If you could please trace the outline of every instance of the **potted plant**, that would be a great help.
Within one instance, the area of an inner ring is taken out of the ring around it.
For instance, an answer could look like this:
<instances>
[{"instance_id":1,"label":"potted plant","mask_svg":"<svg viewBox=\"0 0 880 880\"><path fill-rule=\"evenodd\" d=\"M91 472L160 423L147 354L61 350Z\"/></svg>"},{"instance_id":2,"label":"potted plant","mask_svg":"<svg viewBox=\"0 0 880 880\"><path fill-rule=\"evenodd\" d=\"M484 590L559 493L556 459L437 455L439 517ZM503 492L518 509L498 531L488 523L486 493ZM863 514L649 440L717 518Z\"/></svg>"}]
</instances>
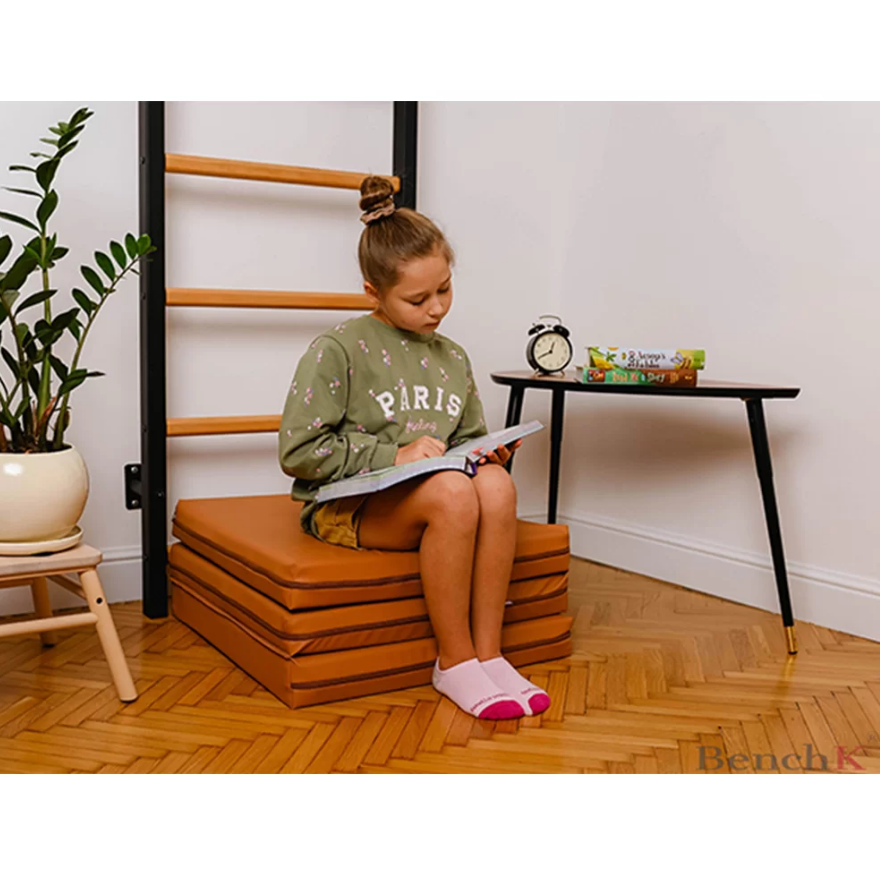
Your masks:
<instances>
[{"instance_id":1,"label":"potted plant","mask_svg":"<svg viewBox=\"0 0 880 880\"><path fill-rule=\"evenodd\" d=\"M9 171L31 174L34 182L28 188L4 187L8 191L32 200L35 206L33 219L0 210L0 231L7 222L27 229L30 238L12 260L13 242L8 234L0 235L0 467L0 554L37 552L73 545L78 541L78 522L88 498L88 470L77 449L64 439L71 420L70 395L88 379L104 375L81 366L82 349L103 306L129 273L137 274L137 264L155 250L147 236L124 235L124 245L111 240L107 252L95 251L94 262L104 277L90 264L79 268L88 290L73 288L67 303L60 303L60 291L50 285L50 271L69 253L49 230L49 223L60 201L53 184L63 158L75 148L92 112L82 107L68 121L49 128L54 137L39 139L55 152L34 152L35 165L11 165ZM36 290L27 295L24 287L36 279ZM74 352L65 361L58 348Z\"/></svg>"}]
</instances>

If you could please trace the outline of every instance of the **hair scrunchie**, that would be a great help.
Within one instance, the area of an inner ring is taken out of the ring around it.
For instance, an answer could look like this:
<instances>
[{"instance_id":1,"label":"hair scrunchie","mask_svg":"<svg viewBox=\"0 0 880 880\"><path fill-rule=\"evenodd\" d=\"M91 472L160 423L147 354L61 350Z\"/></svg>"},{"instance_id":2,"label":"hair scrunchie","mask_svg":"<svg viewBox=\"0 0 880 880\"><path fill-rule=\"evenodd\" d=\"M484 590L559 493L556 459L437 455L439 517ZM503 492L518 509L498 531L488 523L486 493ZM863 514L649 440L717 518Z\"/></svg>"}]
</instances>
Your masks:
<instances>
[{"instance_id":1,"label":"hair scrunchie","mask_svg":"<svg viewBox=\"0 0 880 880\"><path fill-rule=\"evenodd\" d=\"M396 207L393 201L383 207L374 208L369 211L363 213L360 218L363 223L367 225L385 216L388 216L392 214L396 211Z\"/></svg>"}]
</instances>

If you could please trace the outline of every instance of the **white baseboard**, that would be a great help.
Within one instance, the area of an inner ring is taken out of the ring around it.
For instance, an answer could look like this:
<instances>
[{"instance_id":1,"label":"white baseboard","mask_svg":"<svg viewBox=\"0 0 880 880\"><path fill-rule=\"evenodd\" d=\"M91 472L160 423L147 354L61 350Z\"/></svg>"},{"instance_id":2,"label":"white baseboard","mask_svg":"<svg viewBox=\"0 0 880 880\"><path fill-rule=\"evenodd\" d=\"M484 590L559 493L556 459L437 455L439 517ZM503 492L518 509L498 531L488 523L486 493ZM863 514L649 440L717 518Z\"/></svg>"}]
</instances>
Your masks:
<instances>
[{"instance_id":1,"label":"white baseboard","mask_svg":"<svg viewBox=\"0 0 880 880\"><path fill-rule=\"evenodd\" d=\"M569 526L571 549L575 556L693 589L697 591L778 613L779 603L769 550L766 556L698 541L691 538L601 517L559 516L558 521ZM787 570L795 619L812 623L880 642L880 581L789 562ZM520 516L533 522L546 522L546 513Z\"/></svg>"},{"instance_id":2,"label":"white baseboard","mask_svg":"<svg viewBox=\"0 0 880 880\"><path fill-rule=\"evenodd\" d=\"M777 613L779 605L769 552L765 557L733 548L702 542L684 536L601 517L559 517L559 522L569 526L572 555ZM789 582L795 618L880 642L880 581L788 562ZM105 592L110 603L141 599L141 551L139 546L104 549L100 573ZM34 609L27 589L0 590L0 616L29 613ZM83 602L58 586L50 584L50 595L55 609L79 607ZM533 522L546 522L546 513L519 516Z\"/></svg>"},{"instance_id":3,"label":"white baseboard","mask_svg":"<svg viewBox=\"0 0 880 880\"><path fill-rule=\"evenodd\" d=\"M137 600L141 599L141 546L131 546L102 550L103 561L98 569L104 591L109 603ZM33 613L33 605L29 588L10 588L0 590L0 616ZM85 606L85 602L62 588L50 582L49 591L53 609L60 610Z\"/></svg>"}]
</instances>

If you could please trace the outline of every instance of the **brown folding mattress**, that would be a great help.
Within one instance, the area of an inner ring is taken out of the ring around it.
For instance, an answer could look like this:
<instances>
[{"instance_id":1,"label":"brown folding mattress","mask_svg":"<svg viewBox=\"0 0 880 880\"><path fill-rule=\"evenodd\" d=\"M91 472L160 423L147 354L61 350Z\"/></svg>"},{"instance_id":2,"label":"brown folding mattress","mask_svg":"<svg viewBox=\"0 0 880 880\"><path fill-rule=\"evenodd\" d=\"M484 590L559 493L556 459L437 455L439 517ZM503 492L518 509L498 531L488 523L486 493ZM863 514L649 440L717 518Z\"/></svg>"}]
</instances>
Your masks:
<instances>
[{"instance_id":1,"label":"brown folding mattress","mask_svg":"<svg viewBox=\"0 0 880 880\"><path fill-rule=\"evenodd\" d=\"M325 544L303 533L299 525L300 505L283 495L179 501L173 531L182 541L171 548L169 563L174 613L287 704L298 707L429 683L436 649L422 593L417 552L357 551ZM571 618L565 616L569 554L567 527L518 522L516 555L502 635L504 654L517 665L555 659L571 653Z\"/></svg>"},{"instance_id":2,"label":"brown folding mattress","mask_svg":"<svg viewBox=\"0 0 880 880\"><path fill-rule=\"evenodd\" d=\"M356 550L327 544L302 531L299 520L302 504L285 495L179 500L173 520L172 534L190 549L249 586L288 609L319 608L414 597L422 594L418 551L394 552L375 550ZM567 573L570 562L568 526L531 523L517 520L516 552L511 578L512 582L545 575Z\"/></svg>"}]
</instances>

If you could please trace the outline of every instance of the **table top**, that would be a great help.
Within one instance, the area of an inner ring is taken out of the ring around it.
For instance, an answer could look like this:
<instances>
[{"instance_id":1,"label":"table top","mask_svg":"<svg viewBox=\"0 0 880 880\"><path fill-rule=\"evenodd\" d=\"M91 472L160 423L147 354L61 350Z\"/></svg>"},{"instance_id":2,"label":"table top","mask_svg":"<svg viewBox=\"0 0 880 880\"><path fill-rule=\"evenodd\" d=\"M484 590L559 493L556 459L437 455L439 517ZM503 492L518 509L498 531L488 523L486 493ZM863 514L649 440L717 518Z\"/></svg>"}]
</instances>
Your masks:
<instances>
[{"instance_id":1,"label":"table top","mask_svg":"<svg viewBox=\"0 0 880 880\"><path fill-rule=\"evenodd\" d=\"M780 386L739 383L698 378L696 387L675 387L594 383L584 383L577 380L575 370L567 370L564 375L541 375L529 370L517 370L490 373L492 380L498 384L526 388L541 388L580 392L636 395L726 398L795 398L800 392L801 388Z\"/></svg>"}]
</instances>

